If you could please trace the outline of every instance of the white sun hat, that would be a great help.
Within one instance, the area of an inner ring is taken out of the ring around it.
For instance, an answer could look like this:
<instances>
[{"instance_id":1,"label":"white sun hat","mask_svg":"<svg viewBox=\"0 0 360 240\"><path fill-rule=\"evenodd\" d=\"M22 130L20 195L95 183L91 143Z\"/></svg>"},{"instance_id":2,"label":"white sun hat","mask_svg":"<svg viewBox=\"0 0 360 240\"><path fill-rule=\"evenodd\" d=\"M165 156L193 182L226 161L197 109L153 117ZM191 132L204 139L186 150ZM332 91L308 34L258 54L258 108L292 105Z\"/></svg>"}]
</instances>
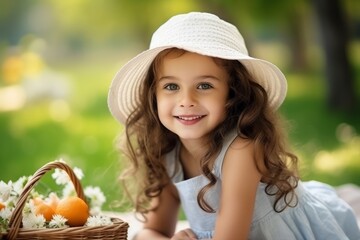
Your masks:
<instances>
[{"instance_id":1,"label":"white sun hat","mask_svg":"<svg viewBox=\"0 0 360 240\"><path fill-rule=\"evenodd\" d=\"M244 42L243 38L235 26L210 13L190 12L191 13L177 15L171 18L157 29L152 37L149 49L139 54L124 65L117 73L112 81L109 92L108 99L109 108L113 116L122 123L125 123L127 118L139 105L139 89L146 76L150 66L157 55L162 51L169 48L177 48L207 56L240 61L257 82L265 89L268 95L269 103L272 108L277 109L282 103L285 97L287 90L287 83L285 77L278 67L267 61L250 57Z\"/></svg>"}]
</instances>

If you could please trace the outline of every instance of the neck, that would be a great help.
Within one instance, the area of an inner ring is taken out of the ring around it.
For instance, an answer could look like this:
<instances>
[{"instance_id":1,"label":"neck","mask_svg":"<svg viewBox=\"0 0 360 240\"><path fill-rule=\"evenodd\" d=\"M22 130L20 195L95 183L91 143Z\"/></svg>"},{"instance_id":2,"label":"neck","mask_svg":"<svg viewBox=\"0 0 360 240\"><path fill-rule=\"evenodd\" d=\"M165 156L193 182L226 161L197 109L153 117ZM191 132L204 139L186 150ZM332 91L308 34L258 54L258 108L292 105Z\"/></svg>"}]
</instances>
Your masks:
<instances>
[{"instance_id":1,"label":"neck","mask_svg":"<svg viewBox=\"0 0 360 240\"><path fill-rule=\"evenodd\" d=\"M185 155L182 156L187 156L187 158L196 159L200 160L204 155L207 151L207 144L205 144L203 140L200 140L196 139L198 140L181 140L181 153Z\"/></svg>"},{"instance_id":2,"label":"neck","mask_svg":"<svg viewBox=\"0 0 360 240\"><path fill-rule=\"evenodd\" d=\"M197 176L201 174L201 163L200 165L201 160L204 156L204 154L208 151L207 146L204 142L205 141L193 140L188 140L184 141L181 141L180 158L181 163L183 168L184 174L185 179L187 179Z\"/></svg>"}]
</instances>

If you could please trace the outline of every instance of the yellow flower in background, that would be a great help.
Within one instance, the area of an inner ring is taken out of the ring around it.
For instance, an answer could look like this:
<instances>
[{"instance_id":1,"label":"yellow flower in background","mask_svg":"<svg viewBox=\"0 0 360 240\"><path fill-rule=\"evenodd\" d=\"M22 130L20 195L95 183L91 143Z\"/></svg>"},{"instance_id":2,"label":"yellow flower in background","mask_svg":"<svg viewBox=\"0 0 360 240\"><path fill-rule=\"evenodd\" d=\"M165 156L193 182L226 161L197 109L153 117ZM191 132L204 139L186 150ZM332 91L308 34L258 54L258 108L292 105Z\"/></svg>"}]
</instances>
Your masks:
<instances>
[{"instance_id":1,"label":"yellow flower in background","mask_svg":"<svg viewBox=\"0 0 360 240\"><path fill-rule=\"evenodd\" d=\"M10 56L5 59L2 65L2 76L4 80L5 84L10 85L19 83L25 77L32 78L37 76L41 74L44 70L46 65L44 61L40 55L34 52L27 52L23 54L18 56Z\"/></svg>"},{"instance_id":2,"label":"yellow flower in background","mask_svg":"<svg viewBox=\"0 0 360 240\"><path fill-rule=\"evenodd\" d=\"M2 73L5 84L15 84L19 82L22 78L23 75L24 65L23 59L19 56L11 56L7 58L3 61L2 68Z\"/></svg>"}]
</instances>

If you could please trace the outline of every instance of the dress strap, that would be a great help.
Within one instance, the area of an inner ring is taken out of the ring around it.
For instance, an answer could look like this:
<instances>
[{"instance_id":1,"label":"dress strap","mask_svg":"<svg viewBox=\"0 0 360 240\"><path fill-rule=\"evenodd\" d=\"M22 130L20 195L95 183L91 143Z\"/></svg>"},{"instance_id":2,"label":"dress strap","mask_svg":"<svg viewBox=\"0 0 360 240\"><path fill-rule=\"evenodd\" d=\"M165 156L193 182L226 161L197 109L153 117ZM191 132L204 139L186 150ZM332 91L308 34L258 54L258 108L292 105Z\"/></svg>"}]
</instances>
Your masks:
<instances>
[{"instance_id":1,"label":"dress strap","mask_svg":"<svg viewBox=\"0 0 360 240\"><path fill-rule=\"evenodd\" d=\"M223 146L215 161L214 168L214 174L219 178L221 178L221 174L224 158L227 151L232 142L233 142L238 135L237 134L236 130L232 130L227 136L226 135L223 142Z\"/></svg>"}]
</instances>

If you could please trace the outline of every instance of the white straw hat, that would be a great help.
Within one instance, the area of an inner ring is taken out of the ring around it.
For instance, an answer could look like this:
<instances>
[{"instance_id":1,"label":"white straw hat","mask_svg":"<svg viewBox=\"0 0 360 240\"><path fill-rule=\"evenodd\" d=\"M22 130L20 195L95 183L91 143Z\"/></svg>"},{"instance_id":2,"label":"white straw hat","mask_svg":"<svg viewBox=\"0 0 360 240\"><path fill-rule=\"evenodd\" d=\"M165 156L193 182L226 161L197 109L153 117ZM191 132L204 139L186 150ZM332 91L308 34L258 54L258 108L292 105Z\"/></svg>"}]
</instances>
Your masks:
<instances>
[{"instance_id":1,"label":"white straw hat","mask_svg":"<svg viewBox=\"0 0 360 240\"><path fill-rule=\"evenodd\" d=\"M149 49L141 53L132 59L119 70L112 81L108 97L108 102L109 108L113 116L122 123L125 123L127 118L131 112L137 108L139 104L139 89L142 82L145 78L149 68L155 57L162 51L166 49L175 47L200 54L224 59L237 60L242 63L253 77L267 92L270 106L276 109L280 106L285 97L287 89L287 83L283 74L276 66L269 62L264 60L253 58L249 56L243 38L235 26L222 20L215 15L207 13L192 12L190 13L177 15L171 18L157 29L152 37Z\"/></svg>"}]
</instances>

